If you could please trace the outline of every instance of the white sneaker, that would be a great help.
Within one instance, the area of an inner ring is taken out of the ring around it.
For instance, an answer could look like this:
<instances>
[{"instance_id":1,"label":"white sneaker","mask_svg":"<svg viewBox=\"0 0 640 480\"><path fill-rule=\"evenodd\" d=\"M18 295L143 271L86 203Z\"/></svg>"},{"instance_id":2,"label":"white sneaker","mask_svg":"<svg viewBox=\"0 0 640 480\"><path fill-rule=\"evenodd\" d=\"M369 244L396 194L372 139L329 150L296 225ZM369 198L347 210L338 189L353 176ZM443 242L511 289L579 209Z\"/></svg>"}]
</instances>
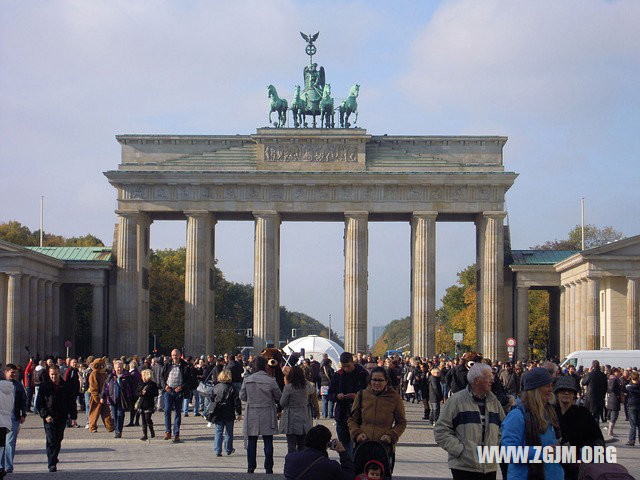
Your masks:
<instances>
[{"instance_id":1,"label":"white sneaker","mask_svg":"<svg viewBox=\"0 0 640 480\"><path fill-rule=\"evenodd\" d=\"M212 427L212 423L210 422L207 423L207 428L211 428Z\"/></svg>"},{"instance_id":2,"label":"white sneaker","mask_svg":"<svg viewBox=\"0 0 640 480\"><path fill-rule=\"evenodd\" d=\"M84 428L87 429L89 429L89 427L90 429L89 424L86 424Z\"/></svg>"}]
</instances>

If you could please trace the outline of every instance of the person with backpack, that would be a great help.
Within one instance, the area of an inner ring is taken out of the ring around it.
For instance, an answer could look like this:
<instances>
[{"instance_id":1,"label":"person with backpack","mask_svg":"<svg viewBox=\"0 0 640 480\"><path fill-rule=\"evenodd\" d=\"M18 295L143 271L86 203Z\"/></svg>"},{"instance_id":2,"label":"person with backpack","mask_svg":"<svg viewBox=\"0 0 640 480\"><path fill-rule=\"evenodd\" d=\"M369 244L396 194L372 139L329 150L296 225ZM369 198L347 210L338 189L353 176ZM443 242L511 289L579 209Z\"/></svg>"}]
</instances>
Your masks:
<instances>
[{"instance_id":1,"label":"person with backpack","mask_svg":"<svg viewBox=\"0 0 640 480\"><path fill-rule=\"evenodd\" d=\"M228 456L234 453L233 443L234 421L242 419L242 405L240 400L239 393L233 385L232 381L233 377L231 370L225 369L218 374L217 381L213 389L211 400L207 414L207 420L215 425L214 442L214 452L218 458L222 456L223 442L224 437L224 451Z\"/></svg>"}]
</instances>

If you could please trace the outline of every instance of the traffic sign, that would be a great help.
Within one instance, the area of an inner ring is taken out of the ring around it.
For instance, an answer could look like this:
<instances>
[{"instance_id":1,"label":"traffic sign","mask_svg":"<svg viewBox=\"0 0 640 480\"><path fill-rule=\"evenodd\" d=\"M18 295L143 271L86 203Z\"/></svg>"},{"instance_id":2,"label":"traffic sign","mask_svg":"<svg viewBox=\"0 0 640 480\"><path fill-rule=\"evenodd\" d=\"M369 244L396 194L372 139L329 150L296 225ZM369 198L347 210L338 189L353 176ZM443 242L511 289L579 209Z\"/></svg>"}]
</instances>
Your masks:
<instances>
[{"instance_id":1,"label":"traffic sign","mask_svg":"<svg viewBox=\"0 0 640 480\"><path fill-rule=\"evenodd\" d=\"M514 347L516 346L516 342L515 338L511 337L506 340L506 345L509 347Z\"/></svg>"},{"instance_id":2,"label":"traffic sign","mask_svg":"<svg viewBox=\"0 0 640 480\"><path fill-rule=\"evenodd\" d=\"M514 350L515 350L514 347L508 346L510 347L507 347L508 352L509 354L513 354Z\"/></svg>"},{"instance_id":3,"label":"traffic sign","mask_svg":"<svg viewBox=\"0 0 640 480\"><path fill-rule=\"evenodd\" d=\"M460 332L457 332L453 333L453 338L454 342L459 343L461 343L462 342L464 337L464 333Z\"/></svg>"},{"instance_id":4,"label":"traffic sign","mask_svg":"<svg viewBox=\"0 0 640 480\"><path fill-rule=\"evenodd\" d=\"M66 348L70 348L72 347L72 343L71 340L66 340L64 344L64 345Z\"/></svg>"}]
</instances>

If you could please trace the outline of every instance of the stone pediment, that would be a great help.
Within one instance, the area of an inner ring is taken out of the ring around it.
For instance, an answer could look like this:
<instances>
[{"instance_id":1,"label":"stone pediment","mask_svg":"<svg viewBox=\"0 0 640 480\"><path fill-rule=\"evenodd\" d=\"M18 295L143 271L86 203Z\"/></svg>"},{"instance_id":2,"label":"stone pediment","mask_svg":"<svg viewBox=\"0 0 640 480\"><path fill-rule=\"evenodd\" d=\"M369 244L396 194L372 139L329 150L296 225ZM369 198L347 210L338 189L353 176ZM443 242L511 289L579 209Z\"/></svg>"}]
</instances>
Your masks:
<instances>
[{"instance_id":1,"label":"stone pediment","mask_svg":"<svg viewBox=\"0 0 640 480\"><path fill-rule=\"evenodd\" d=\"M640 256L640 234L598 247L586 250L582 254L586 256L595 255L620 256Z\"/></svg>"}]
</instances>

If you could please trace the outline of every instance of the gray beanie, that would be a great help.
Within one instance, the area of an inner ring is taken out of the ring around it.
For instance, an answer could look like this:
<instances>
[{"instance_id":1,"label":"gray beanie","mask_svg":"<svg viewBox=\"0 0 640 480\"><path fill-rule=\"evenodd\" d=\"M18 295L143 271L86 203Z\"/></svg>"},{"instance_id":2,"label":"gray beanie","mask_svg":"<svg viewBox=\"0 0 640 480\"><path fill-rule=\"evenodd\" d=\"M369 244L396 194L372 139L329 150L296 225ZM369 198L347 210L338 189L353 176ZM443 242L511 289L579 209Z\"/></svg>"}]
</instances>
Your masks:
<instances>
[{"instance_id":1,"label":"gray beanie","mask_svg":"<svg viewBox=\"0 0 640 480\"><path fill-rule=\"evenodd\" d=\"M571 390L577 393L578 389L574 378L568 375L560 376L556 379L554 387L554 392L557 392L559 390Z\"/></svg>"},{"instance_id":2,"label":"gray beanie","mask_svg":"<svg viewBox=\"0 0 640 480\"><path fill-rule=\"evenodd\" d=\"M532 390L544 386L548 384L553 383L553 379L547 369L539 367L537 367L530 370L524 374L523 381L523 387L525 391Z\"/></svg>"}]
</instances>

